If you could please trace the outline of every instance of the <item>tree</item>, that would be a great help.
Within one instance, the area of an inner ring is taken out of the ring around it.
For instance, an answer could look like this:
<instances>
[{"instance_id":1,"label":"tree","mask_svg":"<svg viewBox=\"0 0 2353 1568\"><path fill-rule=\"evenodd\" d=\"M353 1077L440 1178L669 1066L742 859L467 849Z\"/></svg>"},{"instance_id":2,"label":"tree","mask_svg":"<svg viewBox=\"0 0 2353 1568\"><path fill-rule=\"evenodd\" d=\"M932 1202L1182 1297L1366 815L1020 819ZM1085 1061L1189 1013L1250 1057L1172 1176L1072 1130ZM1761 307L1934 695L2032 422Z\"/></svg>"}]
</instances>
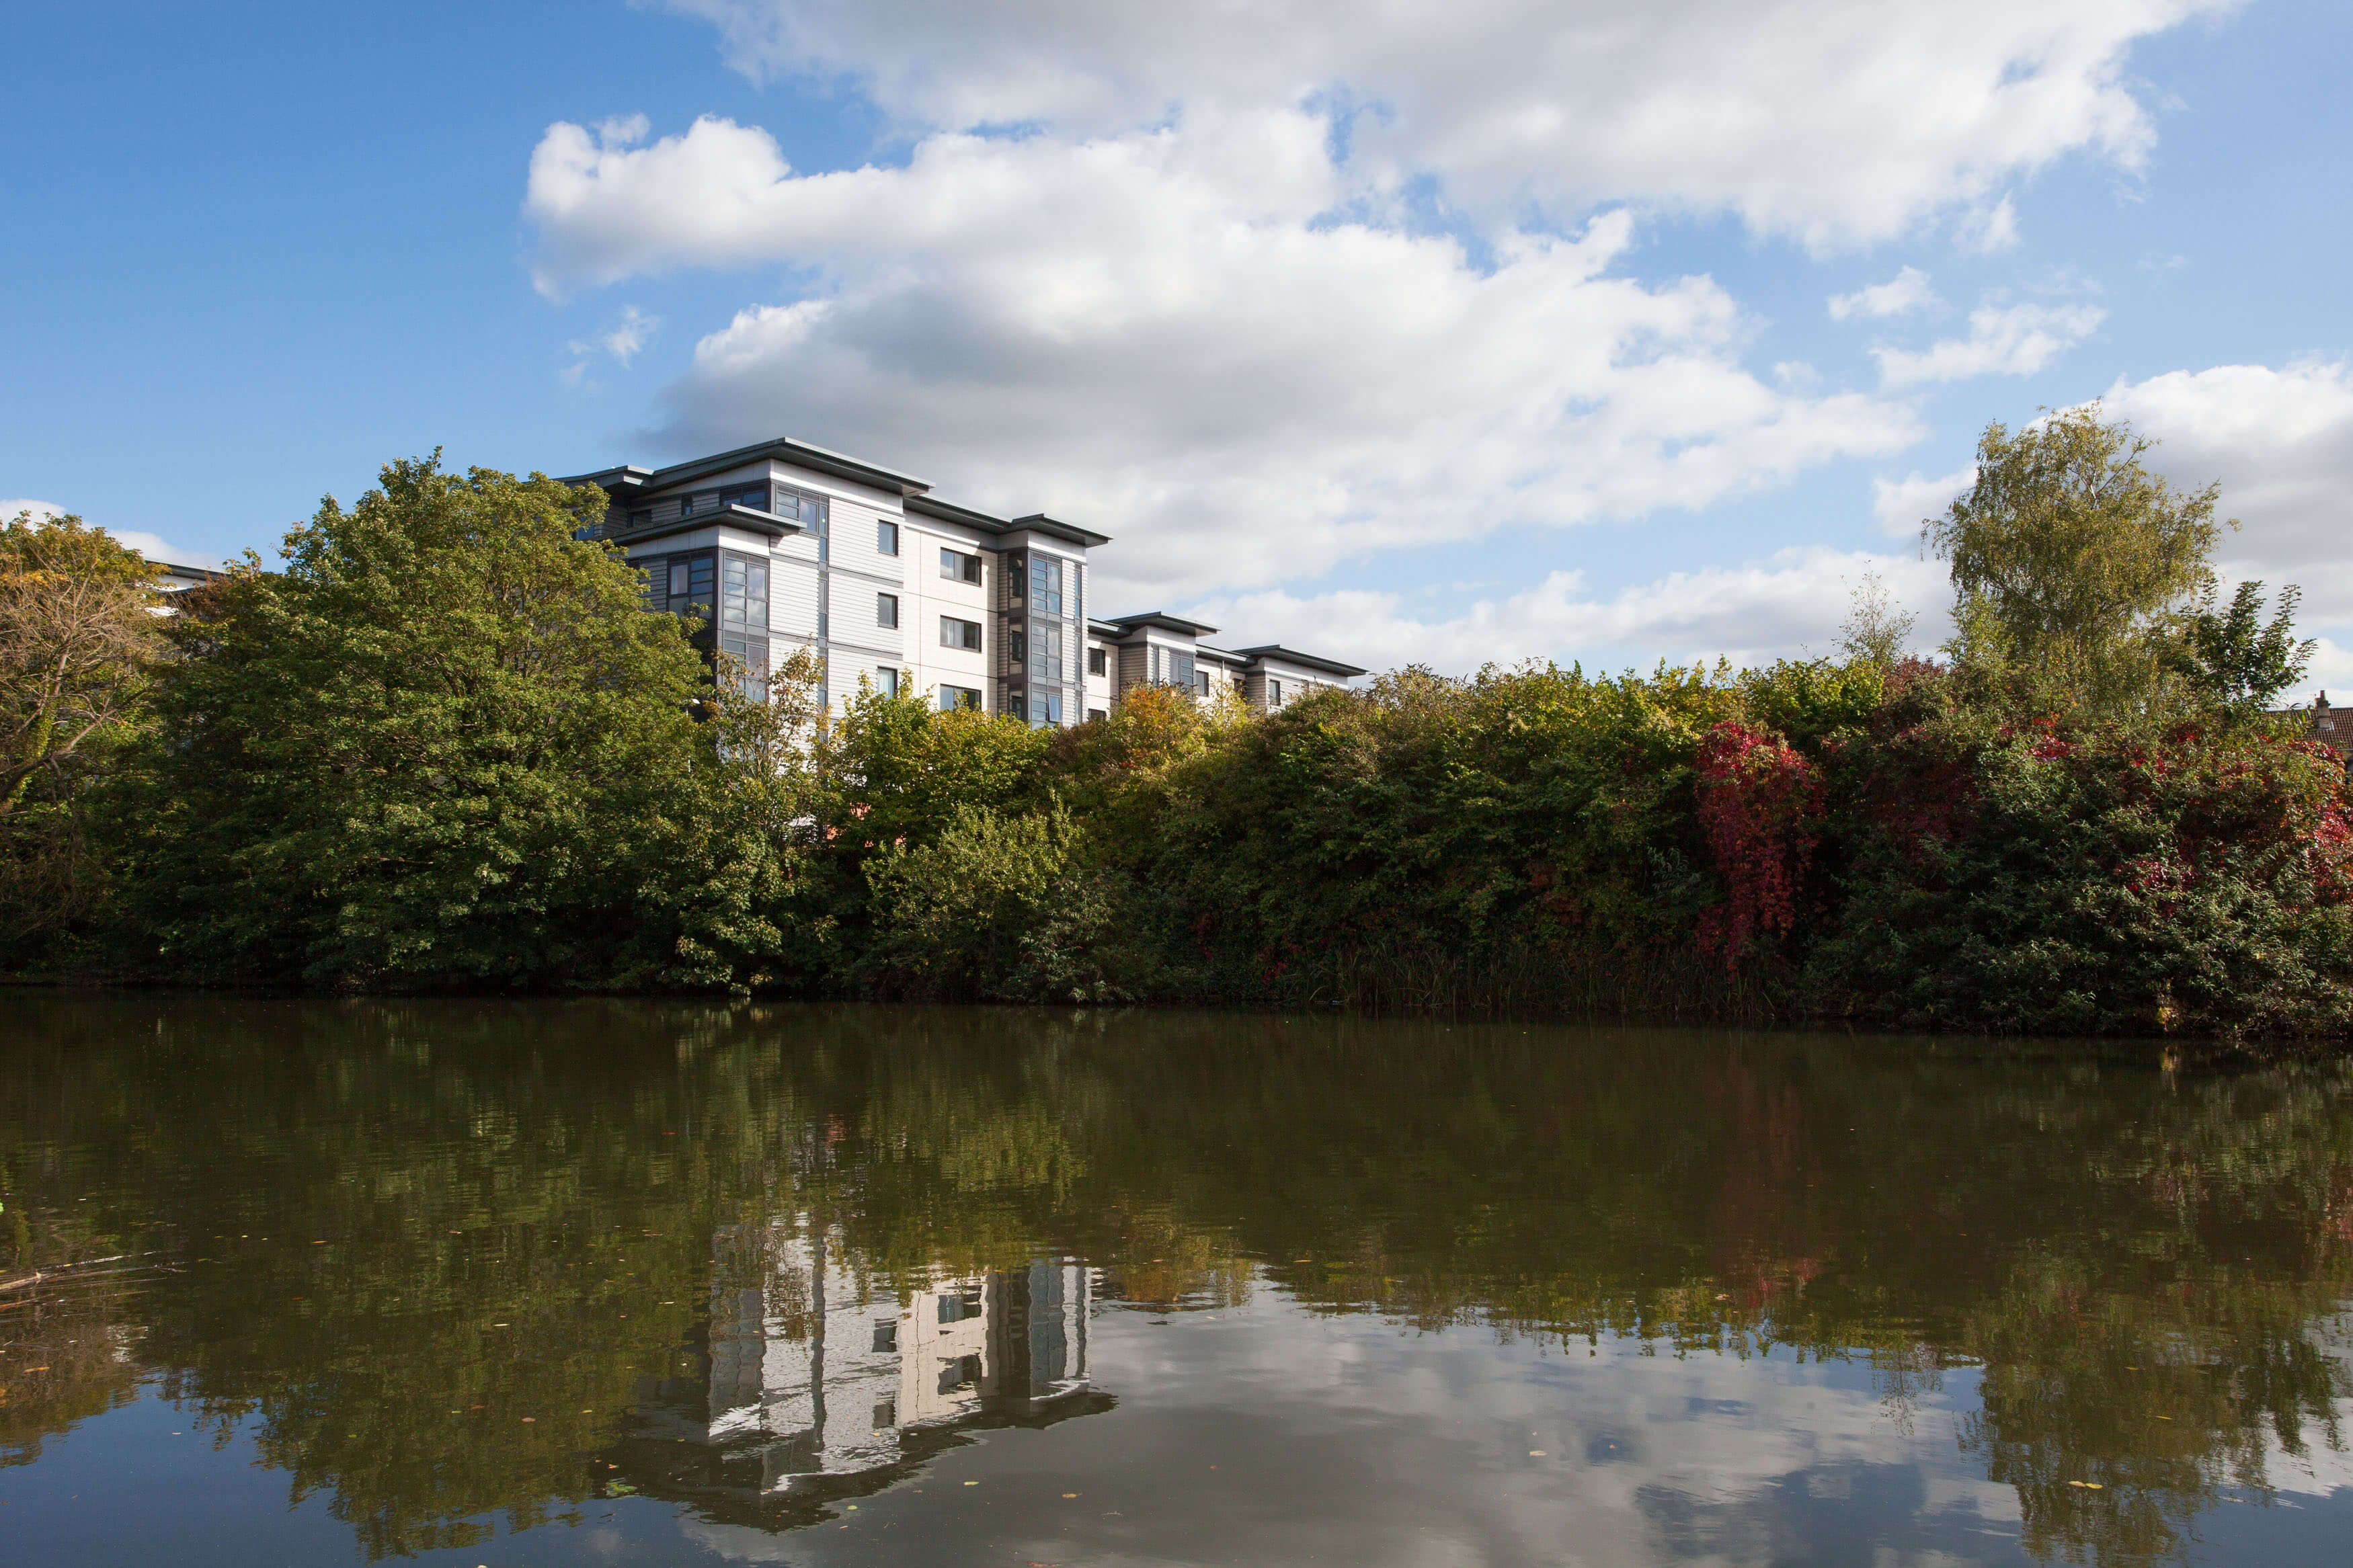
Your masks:
<instances>
[{"instance_id":1,"label":"tree","mask_svg":"<svg viewBox=\"0 0 2353 1568\"><path fill-rule=\"evenodd\" d=\"M155 628L153 576L141 557L71 514L44 521L25 511L0 527L0 941L17 946L89 914L102 881L87 837L84 805L90 781L139 725L162 642Z\"/></svg>"},{"instance_id":2,"label":"tree","mask_svg":"<svg viewBox=\"0 0 2353 1568\"><path fill-rule=\"evenodd\" d=\"M2301 679L2317 643L2293 641L2293 621L2302 591L2292 584L2281 591L2270 624L2262 623L2263 583L2241 583L2227 611L2216 614L2217 588L2210 582L2186 624L2179 643L2167 653L2166 667L2184 678L2204 703L2231 723L2242 723L2261 713L2277 695Z\"/></svg>"},{"instance_id":3,"label":"tree","mask_svg":"<svg viewBox=\"0 0 2353 1568\"><path fill-rule=\"evenodd\" d=\"M118 735L132 721L147 691L153 663L163 647L154 628L153 575L141 556L71 514L42 521L25 511L0 526L0 816L22 807L36 775L69 765L88 746Z\"/></svg>"},{"instance_id":4,"label":"tree","mask_svg":"<svg viewBox=\"0 0 2353 1568\"><path fill-rule=\"evenodd\" d=\"M385 467L380 484L347 512L331 498L286 540L284 571L236 575L171 623L180 653L158 689L159 742L120 805L143 942L166 967L204 976L351 986L599 984L640 931L642 888L670 863L709 746L691 710L711 681L676 618L644 612L640 578L610 546L575 536L604 506L598 491L476 468L462 478L440 471L438 456Z\"/></svg>"},{"instance_id":5,"label":"tree","mask_svg":"<svg viewBox=\"0 0 2353 1568\"><path fill-rule=\"evenodd\" d=\"M1915 615L1898 606L1877 574L1866 572L1852 593L1850 614L1841 626L1839 647L1851 659L1873 665L1883 673L1892 670L1903 659L1916 622Z\"/></svg>"},{"instance_id":6,"label":"tree","mask_svg":"<svg viewBox=\"0 0 2353 1568\"><path fill-rule=\"evenodd\" d=\"M1942 518L1923 523L1923 541L1950 563L1959 631L1950 649L1960 663L2010 675L2055 704L2113 717L2145 710L2158 691L2160 654L2168 633L2211 576L2207 562L2217 535L2214 487L2182 494L2140 462L2152 444L2121 422L2105 422L2096 404L2052 415L2014 434L1999 423L1989 424L1978 445L1976 480Z\"/></svg>"}]
</instances>

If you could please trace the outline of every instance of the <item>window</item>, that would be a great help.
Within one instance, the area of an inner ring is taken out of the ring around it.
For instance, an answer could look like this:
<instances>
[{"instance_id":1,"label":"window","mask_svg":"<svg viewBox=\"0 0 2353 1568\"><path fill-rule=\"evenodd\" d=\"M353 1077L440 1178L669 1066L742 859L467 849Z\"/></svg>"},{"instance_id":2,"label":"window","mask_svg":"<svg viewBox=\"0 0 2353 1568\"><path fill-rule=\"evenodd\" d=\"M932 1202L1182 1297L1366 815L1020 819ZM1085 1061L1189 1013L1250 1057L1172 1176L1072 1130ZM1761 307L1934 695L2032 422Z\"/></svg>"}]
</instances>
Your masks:
<instances>
[{"instance_id":1,"label":"window","mask_svg":"<svg viewBox=\"0 0 2353 1568\"><path fill-rule=\"evenodd\" d=\"M1064 677L1060 635L1055 627L1037 627L1027 658L1028 671L1033 679L1058 682Z\"/></svg>"},{"instance_id":2,"label":"window","mask_svg":"<svg viewBox=\"0 0 2353 1568\"><path fill-rule=\"evenodd\" d=\"M941 552L941 575L946 579L976 584L982 582L982 563L980 555L943 548Z\"/></svg>"},{"instance_id":3,"label":"window","mask_svg":"<svg viewBox=\"0 0 2353 1568\"><path fill-rule=\"evenodd\" d=\"M944 616L941 619L941 642L944 647L978 651L983 648L982 628L979 623Z\"/></svg>"},{"instance_id":4,"label":"window","mask_svg":"<svg viewBox=\"0 0 2353 1568\"><path fill-rule=\"evenodd\" d=\"M982 1317L982 1289L978 1287L962 1287L953 1292L940 1294L937 1298L938 1321L944 1325Z\"/></svg>"},{"instance_id":5,"label":"window","mask_svg":"<svg viewBox=\"0 0 2353 1568\"><path fill-rule=\"evenodd\" d=\"M649 564L649 605L680 615L692 614L707 619L711 616L715 565L712 556L671 557L665 564L659 562Z\"/></svg>"},{"instance_id":6,"label":"window","mask_svg":"<svg viewBox=\"0 0 2353 1568\"><path fill-rule=\"evenodd\" d=\"M1267 681L1267 699L1270 706L1280 706L1283 700L1282 684L1280 679L1270 677Z\"/></svg>"},{"instance_id":7,"label":"window","mask_svg":"<svg viewBox=\"0 0 2353 1568\"><path fill-rule=\"evenodd\" d=\"M872 1409L871 1430L877 1433L886 1432L896 1426L896 1399L886 1399L875 1403ZM892 1348L895 1351L895 1342Z\"/></svg>"},{"instance_id":8,"label":"window","mask_svg":"<svg viewBox=\"0 0 2353 1568\"><path fill-rule=\"evenodd\" d=\"M944 1395L977 1385L982 1374L981 1357L976 1354L951 1359L943 1358L936 1393Z\"/></svg>"},{"instance_id":9,"label":"window","mask_svg":"<svg viewBox=\"0 0 2353 1568\"><path fill-rule=\"evenodd\" d=\"M942 711L967 710L979 711L982 706L982 693L976 689L944 685L939 688L939 707Z\"/></svg>"},{"instance_id":10,"label":"window","mask_svg":"<svg viewBox=\"0 0 2353 1568\"><path fill-rule=\"evenodd\" d=\"M1008 655L1013 663L1018 666L1026 658L1026 637L1023 629L1017 626L1008 631Z\"/></svg>"},{"instance_id":11,"label":"window","mask_svg":"<svg viewBox=\"0 0 2353 1568\"><path fill-rule=\"evenodd\" d=\"M1039 728L1061 725L1062 720L1062 705L1060 694L1039 692L1030 698L1030 720L1032 727Z\"/></svg>"},{"instance_id":12,"label":"window","mask_svg":"<svg viewBox=\"0 0 2353 1568\"><path fill-rule=\"evenodd\" d=\"M877 1321L873 1325L871 1351L875 1353L894 1353L898 1349L898 1322L895 1319Z\"/></svg>"},{"instance_id":13,"label":"window","mask_svg":"<svg viewBox=\"0 0 2353 1568\"><path fill-rule=\"evenodd\" d=\"M773 491L773 504L765 509L782 519L797 521L808 531L820 537L824 535L828 505L823 497L778 486Z\"/></svg>"},{"instance_id":14,"label":"window","mask_svg":"<svg viewBox=\"0 0 2353 1568\"><path fill-rule=\"evenodd\" d=\"M900 673L895 668L879 667L876 671L876 687L881 695L895 699L900 693Z\"/></svg>"},{"instance_id":15,"label":"window","mask_svg":"<svg viewBox=\"0 0 2353 1568\"><path fill-rule=\"evenodd\" d=\"M1194 657L1190 654L1172 651L1167 655L1166 680L1168 684L1189 689L1194 686L1196 669Z\"/></svg>"},{"instance_id":16,"label":"window","mask_svg":"<svg viewBox=\"0 0 2353 1568\"><path fill-rule=\"evenodd\" d=\"M765 563L729 554L722 563L721 624L725 626L765 631L768 620L767 594L768 569Z\"/></svg>"},{"instance_id":17,"label":"window","mask_svg":"<svg viewBox=\"0 0 2353 1568\"><path fill-rule=\"evenodd\" d=\"M877 526L877 552L882 555L894 557L900 554L899 524L887 521L879 521Z\"/></svg>"},{"instance_id":18,"label":"window","mask_svg":"<svg viewBox=\"0 0 2353 1568\"><path fill-rule=\"evenodd\" d=\"M1034 613L1060 616L1062 605L1062 569L1060 562L1033 554L1030 559L1029 579L1031 609Z\"/></svg>"},{"instance_id":19,"label":"window","mask_svg":"<svg viewBox=\"0 0 2353 1568\"><path fill-rule=\"evenodd\" d=\"M1210 695L1211 680L1210 673L1206 668L1197 668L1195 673L1194 689L1197 695L1201 698L1206 699Z\"/></svg>"},{"instance_id":20,"label":"window","mask_svg":"<svg viewBox=\"0 0 2353 1568\"><path fill-rule=\"evenodd\" d=\"M651 524L652 519L652 509L639 509L631 510L628 515L628 526L632 529Z\"/></svg>"},{"instance_id":21,"label":"window","mask_svg":"<svg viewBox=\"0 0 2353 1568\"><path fill-rule=\"evenodd\" d=\"M1089 721L1103 721L1107 718L1106 710L1102 709L1089 709L1088 713Z\"/></svg>"},{"instance_id":22,"label":"window","mask_svg":"<svg viewBox=\"0 0 2353 1568\"><path fill-rule=\"evenodd\" d=\"M1101 647L1092 647L1088 650L1087 664L1087 674L1092 677L1106 676L1107 670L1107 650Z\"/></svg>"},{"instance_id":23,"label":"window","mask_svg":"<svg viewBox=\"0 0 2353 1568\"><path fill-rule=\"evenodd\" d=\"M764 702L767 700L768 643L766 638L723 635L719 639L720 652L734 665L738 689L744 696L756 702Z\"/></svg>"},{"instance_id":24,"label":"window","mask_svg":"<svg viewBox=\"0 0 2353 1568\"><path fill-rule=\"evenodd\" d=\"M719 503L722 508L738 505L765 513L770 510L770 489L766 483L763 482L755 485L742 486L722 491L719 497Z\"/></svg>"},{"instance_id":25,"label":"window","mask_svg":"<svg viewBox=\"0 0 2353 1568\"><path fill-rule=\"evenodd\" d=\"M900 624L900 603L898 595L888 594L878 594L877 604L877 625L882 627L896 628Z\"/></svg>"}]
</instances>

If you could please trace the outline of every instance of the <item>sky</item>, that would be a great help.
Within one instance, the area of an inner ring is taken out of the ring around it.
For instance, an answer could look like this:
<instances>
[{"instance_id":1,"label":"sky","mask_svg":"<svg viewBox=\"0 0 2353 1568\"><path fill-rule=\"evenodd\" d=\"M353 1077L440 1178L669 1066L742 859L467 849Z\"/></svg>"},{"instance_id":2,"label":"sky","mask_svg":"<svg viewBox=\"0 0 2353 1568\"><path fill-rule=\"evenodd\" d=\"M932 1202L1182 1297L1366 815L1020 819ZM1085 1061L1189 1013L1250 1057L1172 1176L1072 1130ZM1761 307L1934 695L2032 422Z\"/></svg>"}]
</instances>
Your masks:
<instances>
[{"instance_id":1,"label":"sky","mask_svg":"<svg viewBox=\"0 0 2353 1568\"><path fill-rule=\"evenodd\" d=\"M1858 584L1875 574L1938 642L1951 593L1918 531L1966 482L1979 432L2095 398L2158 443L2150 462L2186 487L2220 484L2224 579L2298 584L2319 651L2306 687L2353 688L2353 317L2344 258L2353 247L2353 8L2337 0L699 0L153 5L15 0L0 197L0 510L69 510L172 560L265 553L326 494L353 500L388 460L439 449L449 465L568 474L791 436L925 477L940 497L1006 515L1041 510L1114 536L1098 555L1096 606L1196 614L1242 646L1280 640L1377 668L1556 659L1594 668L1830 652Z\"/></svg>"}]
</instances>

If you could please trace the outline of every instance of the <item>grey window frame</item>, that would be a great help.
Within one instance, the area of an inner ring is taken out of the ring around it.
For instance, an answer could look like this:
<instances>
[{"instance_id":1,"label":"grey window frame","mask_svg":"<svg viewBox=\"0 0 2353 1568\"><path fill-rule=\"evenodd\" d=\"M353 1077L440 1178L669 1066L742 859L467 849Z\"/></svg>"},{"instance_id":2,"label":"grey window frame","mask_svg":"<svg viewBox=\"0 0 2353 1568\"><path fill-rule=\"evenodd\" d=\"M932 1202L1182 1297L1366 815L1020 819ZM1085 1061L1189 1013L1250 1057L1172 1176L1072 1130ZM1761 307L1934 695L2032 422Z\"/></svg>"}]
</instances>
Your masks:
<instances>
[{"instance_id":1,"label":"grey window frame","mask_svg":"<svg viewBox=\"0 0 2353 1568\"><path fill-rule=\"evenodd\" d=\"M977 552L968 552L944 546L941 550L941 576L945 580L978 585L984 582L984 570L981 554ZM965 568L966 562L970 563L968 574Z\"/></svg>"},{"instance_id":2,"label":"grey window frame","mask_svg":"<svg viewBox=\"0 0 2353 1568\"><path fill-rule=\"evenodd\" d=\"M879 626L896 629L901 626L901 602L899 595L877 592L877 623Z\"/></svg>"},{"instance_id":3,"label":"grey window frame","mask_svg":"<svg viewBox=\"0 0 2353 1568\"><path fill-rule=\"evenodd\" d=\"M964 651L985 652L985 634L981 622L944 615L940 617L940 631L941 646ZM951 628L955 628L955 636L951 637Z\"/></svg>"},{"instance_id":4,"label":"grey window frame","mask_svg":"<svg viewBox=\"0 0 2353 1568\"><path fill-rule=\"evenodd\" d=\"M888 520L877 520L877 551L880 555L896 557L901 553L900 525Z\"/></svg>"}]
</instances>

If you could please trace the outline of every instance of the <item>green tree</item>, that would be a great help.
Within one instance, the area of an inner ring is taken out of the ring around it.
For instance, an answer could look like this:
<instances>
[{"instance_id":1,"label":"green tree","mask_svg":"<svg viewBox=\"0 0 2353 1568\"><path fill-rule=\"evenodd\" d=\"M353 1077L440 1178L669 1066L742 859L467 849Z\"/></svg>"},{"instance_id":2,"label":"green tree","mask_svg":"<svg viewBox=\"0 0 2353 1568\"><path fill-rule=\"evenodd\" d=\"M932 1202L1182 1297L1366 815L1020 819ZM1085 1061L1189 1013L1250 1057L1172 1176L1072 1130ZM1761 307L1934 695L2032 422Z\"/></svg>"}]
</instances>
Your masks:
<instances>
[{"instance_id":1,"label":"green tree","mask_svg":"<svg viewBox=\"0 0 2353 1568\"><path fill-rule=\"evenodd\" d=\"M158 690L159 743L121 804L141 940L166 967L202 975L351 986L596 984L637 931L643 884L671 855L705 740L690 710L710 681L676 618L643 613L640 579L610 547L575 537L604 506L600 493L477 468L461 478L440 470L438 455L385 467L380 484L347 512L331 498L287 539L282 573L240 572L171 624L180 654Z\"/></svg>"},{"instance_id":2,"label":"green tree","mask_svg":"<svg viewBox=\"0 0 2353 1568\"><path fill-rule=\"evenodd\" d=\"M2262 620L2263 584L2251 581L2240 584L2226 612L2216 613L2217 587L2210 581L2184 627L2180 642L2167 654L2166 666L2185 679L2207 707L2232 723L2242 723L2260 714L2277 695L2301 679L2317 643L2293 640L2293 622L2302 590L2291 584L2278 595L2275 612L2267 625Z\"/></svg>"},{"instance_id":3,"label":"green tree","mask_svg":"<svg viewBox=\"0 0 2353 1568\"><path fill-rule=\"evenodd\" d=\"M2013 434L2000 423L1990 423L1978 442L1975 482L1941 518L1924 523L1923 541L1950 564L1959 630L1950 650L1962 664L2010 679L2042 704L2113 717L2145 711L2159 691L2161 650L2178 621L2211 576L2207 563L2217 536L2214 487L2184 494L2140 461L2152 444L2121 422L2106 422L2094 405L2054 414Z\"/></svg>"},{"instance_id":4,"label":"green tree","mask_svg":"<svg viewBox=\"0 0 2353 1568\"><path fill-rule=\"evenodd\" d=\"M1893 670L1905 657L1917 616L1900 607L1876 573L1866 572L1852 592L1850 614L1841 628L1839 649L1853 661L1868 664L1883 673Z\"/></svg>"},{"instance_id":5,"label":"green tree","mask_svg":"<svg viewBox=\"0 0 2353 1568\"><path fill-rule=\"evenodd\" d=\"M90 913L103 884L86 834L86 796L90 780L140 726L162 640L156 630L153 574L139 555L72 515L41 521L24 511L0 526L0 941L18 947Z\"/></svg>"}]
</instances>

